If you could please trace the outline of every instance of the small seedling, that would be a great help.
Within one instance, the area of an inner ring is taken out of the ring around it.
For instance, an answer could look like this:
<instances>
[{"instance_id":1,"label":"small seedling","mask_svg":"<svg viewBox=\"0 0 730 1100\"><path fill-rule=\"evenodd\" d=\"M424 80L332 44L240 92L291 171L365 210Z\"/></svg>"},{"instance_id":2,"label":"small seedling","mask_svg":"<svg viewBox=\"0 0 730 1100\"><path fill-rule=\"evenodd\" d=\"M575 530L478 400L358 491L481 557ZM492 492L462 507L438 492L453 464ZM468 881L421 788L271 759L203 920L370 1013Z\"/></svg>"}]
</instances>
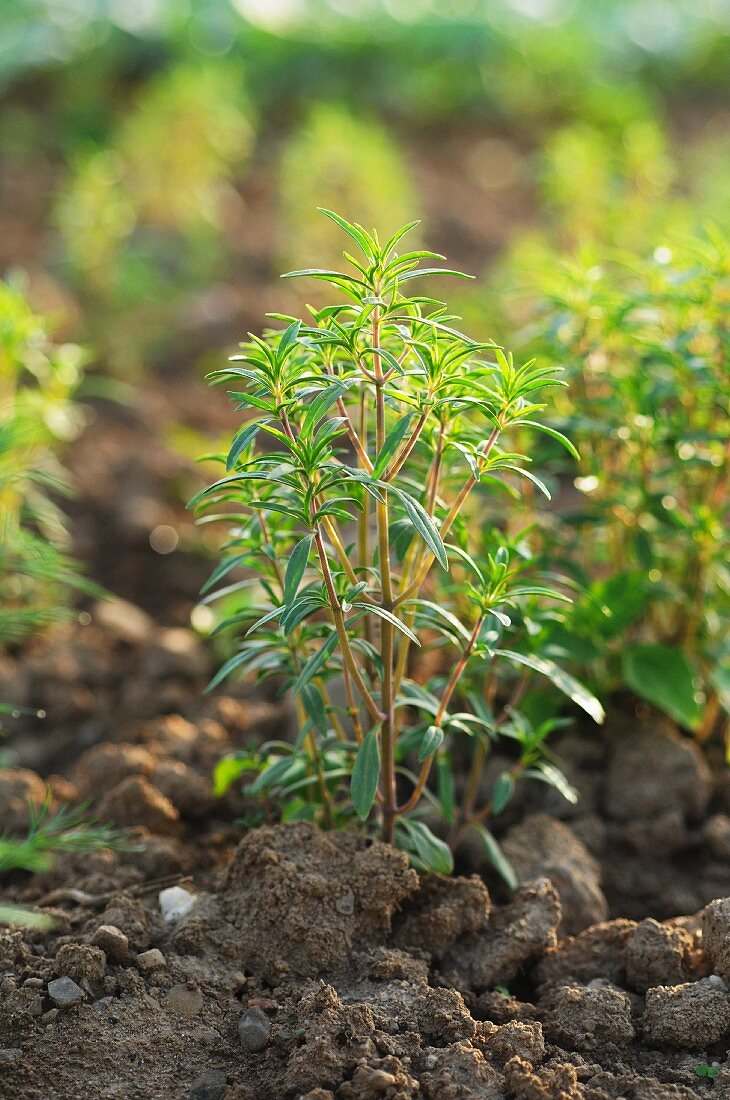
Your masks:
<instances>
[{"instance_id":1,"label":"small seedling","mask_svg":"<svg viewBox=\"0 0 730 1100\"><path fill-rule=\"evenodd\" d=\"M213 688L235 672L282 678L296 701L299 728L295 743L274 742L221 767L219 786L246 772L256 776L249 790L281 805L283 819L305 818L330 826L378 822L382 838L406 850L416 866L449 872L452 852L423 818L440 819L455 837L468 825L480 827L489 854L508 878L511 873L483 822L493 810L504 808L522 771L573 793L543 748L550 724L534 729L516 710L531 674L539 673L600 721L600 703L531 642L528 615L537 604L569 602L557 576L533 569L524 548L517 552L499 527L485 550L482 534L484 496L525 483L547 494L528 457L510 447L516 430L546 433L572 452L572 443L542 421L541 392L563 384L556 369L532 361L520 364L492 342L476 342L460 332L442 302L419 293L417 279L462 276L440 266L441 256L427 250L397 251L413 223L386 240L323 210L350 237L357 251L347 272L315 268L289 273L333 288L341 301L310 309L311 322L274 314L283 329L250 338L227 367L212 373L212 382L225 384L245 421L222 460L226 473L193 502L231 528L221 561L206 586L206 600L223 599L229 607L218 629L244 631L237 648L212 681ZM519 761L484 795L483 764L491 744L505 733L518 747ZM458 800L452 754L458 741L471 745L474 765L464 799Z\"/></svg>"}]
</instances>

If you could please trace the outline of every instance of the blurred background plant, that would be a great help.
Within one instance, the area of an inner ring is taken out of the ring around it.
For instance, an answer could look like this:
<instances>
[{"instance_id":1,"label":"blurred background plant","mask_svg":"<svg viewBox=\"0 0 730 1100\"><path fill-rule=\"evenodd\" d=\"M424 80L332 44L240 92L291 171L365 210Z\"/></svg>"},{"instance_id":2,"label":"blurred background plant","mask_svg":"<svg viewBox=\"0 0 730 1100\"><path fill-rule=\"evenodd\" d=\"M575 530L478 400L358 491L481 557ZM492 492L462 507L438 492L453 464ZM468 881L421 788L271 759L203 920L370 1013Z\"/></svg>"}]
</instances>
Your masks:
<instances>
[{"instance_id":1,"label":"blurred background plant","mask_svg":"<svg viewBox=\"0 0 730 1100\"><path fill-rule=\"evenodd\" d=\"M67 479L56 455L60 444L72 440L82 424L72 397L82 377L85 354L78 345L53 345L40 318L32 310L17 287L0 282L0 650L38 632L68 614L71 591L92 588L68 553L69 539L58 498L68 491Z\"/></svg>"},{"instance_id":2,"label":"blurred background plant","mask_svg":"<svg viewBox=\"0 0 730 1100\"><path fill-rule=\"evenodd\" d=\"M727 724L729 651L726 625L730 611L727 528L730 421L730 249L727 237L715 225L694 236L678 234L671 226L647 239L662 242L648 252L638 224L639 248L615 249L605 242L586 244L569 255L545 249L516 265L524 284L518 310L528 313L524 350L564 366L571 383L567 396L556 396L556 426L570 432L582 455L576 477L553 447L552 480L563 485L561 506L550 510L545 547L558 554L588 593L577 605L566 627L552 623L548 629L559 652L592 669L605 693L623 684L702 737ZM532 507L521 517L516 507L516 521L527 525L538 518Z\"/></svg>"}]
</instances>

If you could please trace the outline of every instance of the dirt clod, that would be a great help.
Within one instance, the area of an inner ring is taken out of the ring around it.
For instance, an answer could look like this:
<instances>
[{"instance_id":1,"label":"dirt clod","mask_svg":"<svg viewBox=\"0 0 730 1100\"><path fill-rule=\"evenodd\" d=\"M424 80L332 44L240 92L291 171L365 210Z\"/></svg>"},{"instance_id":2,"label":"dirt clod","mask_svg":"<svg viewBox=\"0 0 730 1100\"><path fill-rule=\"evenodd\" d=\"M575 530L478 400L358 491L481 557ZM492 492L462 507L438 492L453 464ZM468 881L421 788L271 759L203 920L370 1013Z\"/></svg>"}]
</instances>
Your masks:
<instances>
[{"instance_id":1,"label":"dirt clod","mask_svg":"<svg viewBox=\"0 0 730 1100\"><path fill-rule=\"evenodd\" d=\"M560 987L551 999L550 1010L543 1021L549 1039L569 1050L593 1051L601 1047L624 1047L634 1039L634 1030L631 1017L631 1002L624 992L607 984L598 984L590 986L569 985Z\"/></svg>"},{"instance_id":2,"label":"dirt clod","mask_svg":"<svg viewBox=\"0 0 730 1100\"><path fill-rule=\"evenodd\" d=\"M652 1045L669 1045L697 1049L706 1047L724 1038L730 1029L730 993L724 982L704 979L697 982L671 986L660 986L648 991L646 997L646 1010L643 1023L645 1041Z\"/></svg>"},{"instance_id":3,"label":"dirt clod","mask_svg":"<svg viewBox=\"0 0 730 1100\"><path fill-rule=\"evenodd\" d=\"M539 1064L545 1057L545 1043L541 1024L537 1022L524 1022L516 1020L504 1024L498 1028L488 1041L484 1049L488 1055L503 1064L517 1056L533 1064Z\"/></svg>"},{"instance_id":4,"label":"dirt clod","mask_svg":"<svg viewBox=\"0 0 730 1100\"><path fill-rule=\"evenodd\" d=\"M377 842L372 843L353 834L342 833L335 839L302 822L277 828L266 827L250 832L238 847L226 875L222 893L223 913L240 929L239 954L241 965L255 973L271 975L288 972L303 976L334 973L349 962L353 950L389 933L391 919L399 904L418 887L418 879L403 853ZM343 906L338 904L347 888L353 896L352 912L342 912Z\"/></svg>"},{"instance_id":5,"label":"dirt clod","mask_svg":"<svg viewBox=\"0 0 730 1100\"><path fill-rule=\"evenodd\" d=\"M701 816L706 808L711 792L711 778L708 766L698 746L687 738L681 738L670 729L627 728L615 734L610 758L606 790L606 807L610 816L619 820L659 817L670 806L692 816Z\"/></svg>"},{"instance_id":6,"label":"dirt clod","mask_svg":"<svg viewBox=\"0 0 730 1100\"><path fill-rule=\"evenodd\" d=\"M725 979L730 982L730 897L712 901L705 909L702 914L703 936L703 950L710 961L715 972Z\"/></svg>"},{"instance_id":7,"label":"dirt clod","mask_svg":"<svg viewBox=\"0 0 730 1100\"><path fill-rule=\"evenodd\" d=\"M649 988L660 985L676 985L685 982L690 975L693 938L687 931L679 927L671 928L649 918L638 925L628 941L626 955L627 979L632 988L645 993Z\"/></svg>"},{"instance_id":8,"label":"dirt clod","mask_svg":"<svg viewBox=\"0 0 730 1100\"><path fill-rule=\"evenodd\" d=\"M98 804L97 815L103 821L120 826L142 826L153 832L164 833L176 830L179 820L179 813L172 803L143 776L133 775L126 778L106 794Z\"/></svg>"},{"instance_id":9,"label":"dirt clod","mask_svg":"<svg viewBox=\"0 0 730 1100\"><path fill-rule=\"evenodd\" d=\"M551 882L546 879L539 879L518 889L510 904L494 911L491 916L486 933L466 936L451 951L444 962L444 976L460 990L483 990L500 983L508 983L528 964L556 943L558 926L562 915L558 894Z\"/></svg>"},{"instance_id":10,"label":"dirt clod","mask_svg":"<svg viewBox=\"0 0 730 1100\"><path fill-rule=\"evenodd\" d=\"M61 976L67 976L77 982L86 981L93 983L100 982L104 977L106 966L106 956L101 948L82 944L68 943L60 947L54 961L54 968L56 973Z\"/></svg>"}]
</instances>

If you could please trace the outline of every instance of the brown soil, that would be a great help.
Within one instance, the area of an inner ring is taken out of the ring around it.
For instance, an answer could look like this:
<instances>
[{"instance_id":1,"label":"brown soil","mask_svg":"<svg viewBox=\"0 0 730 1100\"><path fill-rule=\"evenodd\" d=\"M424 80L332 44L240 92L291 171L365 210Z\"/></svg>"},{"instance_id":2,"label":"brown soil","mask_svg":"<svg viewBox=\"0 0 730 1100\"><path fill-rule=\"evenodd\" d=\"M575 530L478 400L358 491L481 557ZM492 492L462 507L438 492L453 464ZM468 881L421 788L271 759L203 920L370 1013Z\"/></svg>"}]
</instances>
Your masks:
<instances>
[{"instance_id":1,"label":"brown soil","mask_svg":"<svg viewBox=\"0 0 730 1100\"><path fill-rule=\"evenodd\" d=\"M418 876L395 850L352 834L327 835L302 823L249 830L229 859L221 860L221 840L209 835L206 852L182 836L151 837L145 854L104 853L76 858L16 894L34 898L56 916L55 931L0 935L0 1091L19 1098L170 1097L225 1100L459 1098L687 1098L730 1094L730 1071L724 1045L730 1032L730 995L723 979L730 950L730 901L715 902L695 917L666 922L611 920L564 939L557 938L562 915L557 889L544 877L527 882L507 905L492 909L486 887L479 879ZM193 895L187 914L165 920L157 891L172 880ZM697 1077L696 1066L717 1064L715 1081ZM220 873L202 865L202 857L223 865Z\"/></svg>"},{"instance_id":2,"label":"brown soil","mask_svg":"<svg viewBox=\"0 0 730 1100\"><path fill-rule=\"evenodd\" d=\"M56 918L53 930L0 936L0 1095L25 1099L101 1097L350 1100L483 1097L636 1098L730 1096L730 986L730 871L726 783L714 783L699 751L667 729L616 725L605 736L566 740L559 747L583 796L575 808L542 789L526 789L504 824L503 844L523 884L510 900L466 843L458 857L466 877L417 876L399 852L354 835L325 835L304 824L239 830L233 823L255 811L236 790L216 801L211 790L211 769L223 754L281 732L288 718L278 702L247 698L241 689L204 697L209 656L183 627L160 627L138 608L118 600L92 610L91 624L73 623L4 665L2 690L55 716L49 733L42 721L25 723L11 740L12 766L0 771L0 826L21 833L49 785L57 802L90 801L98 818L128 828L131 849L70 856L42 875L14 877L5 893L13 901L37 904ZM188 914L164 921L158 893L176 885L195 897ZM662 807L645 776L660 774ZM718 1066L715 1079L698 1077L696 1068Z\"/></svg>"}]
</instances>

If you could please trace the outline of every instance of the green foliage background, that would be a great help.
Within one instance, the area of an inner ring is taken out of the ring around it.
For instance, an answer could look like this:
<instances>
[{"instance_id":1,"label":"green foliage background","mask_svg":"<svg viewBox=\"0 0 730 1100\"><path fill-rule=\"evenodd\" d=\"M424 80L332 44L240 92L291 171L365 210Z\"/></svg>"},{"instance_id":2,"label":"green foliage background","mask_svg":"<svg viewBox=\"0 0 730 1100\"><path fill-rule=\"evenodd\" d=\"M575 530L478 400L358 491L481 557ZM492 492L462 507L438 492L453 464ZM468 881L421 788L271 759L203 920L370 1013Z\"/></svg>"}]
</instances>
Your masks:
<instances>
[{"instance_id":1,"label":"green foliage background","mask_svg":"<svg viewBox=\"0 0 730 1100\"><path fill-rule=\"evenodd\" d=\"M722 624L728 622L727 455L721 446L728 427L728 221L730 217L730 5L724 0L396 0L17 0L0 8L0 274L27 271L27 294L35 310L52 310L60 344L90 344L99 372L134 385L139 401L161 370L181 387L201 379L205 363L249 328L259 332L266 310L300 311L304 290L276 283L283 267L335 261L335 237L313 208L323 204L386 234L410 218L423 216L422 239L480 278L453 303L471 331L568 369L572 389L559 403L554 424L581 444L581 465L573 467L546 440L535 465L549 469L553 504L541 509L529 496L479 519L515 540L526 525L538 523L540 552L569 568L586 590L567 632L541 625L545 653L567 659L600 690L655 684L648 698L685 726L707 733L727 702L730 674ZM38 384L53 403L52 372Z\"/></svg>"}]
</instances>

